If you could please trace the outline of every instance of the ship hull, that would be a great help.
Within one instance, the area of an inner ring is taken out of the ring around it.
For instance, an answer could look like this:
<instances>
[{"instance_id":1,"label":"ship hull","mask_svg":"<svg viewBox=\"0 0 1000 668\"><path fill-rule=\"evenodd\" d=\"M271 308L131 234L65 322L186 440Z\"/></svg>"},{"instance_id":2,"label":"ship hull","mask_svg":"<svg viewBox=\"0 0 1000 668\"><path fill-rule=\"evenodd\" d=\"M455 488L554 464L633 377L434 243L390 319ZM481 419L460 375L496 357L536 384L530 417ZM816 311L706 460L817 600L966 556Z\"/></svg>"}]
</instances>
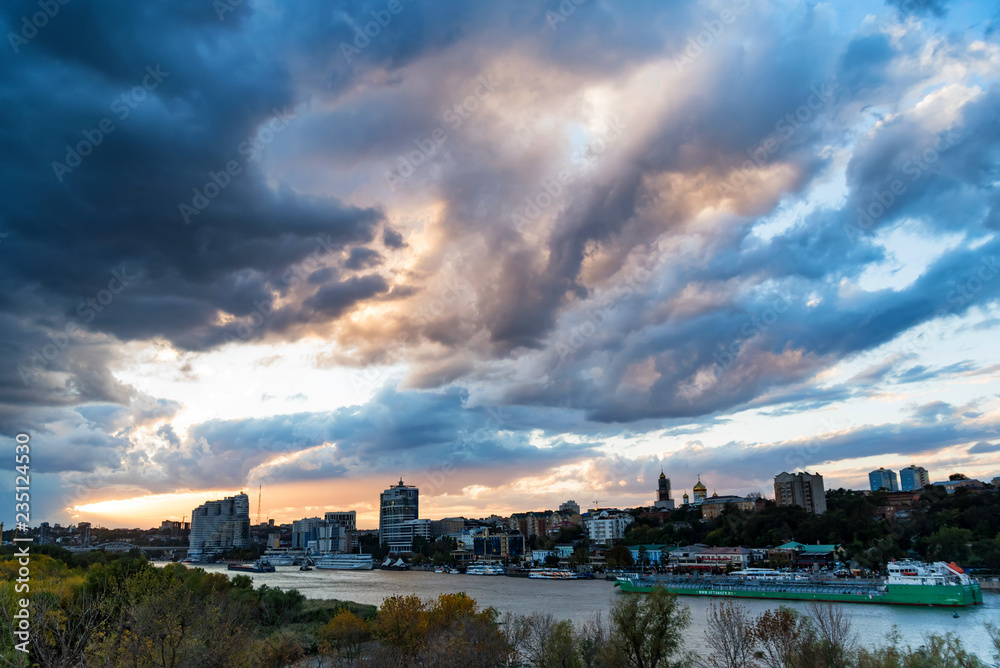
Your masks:
<instances>
[{"instance_id":1,"label":"ship hull","mask_svg":"<svg viewBox=\"0 0 1000 668\"><path fill-rule=\"evenodd\" d=\"M315 564L315 568L319 570L373 570L373 565L371 564L364 565L364 564L329 565L328 565Z\"/></svg>"},{"instance_id":2,"label":"ship hull","mask_svg":"<svg viewBox=\"0 0 1000 668\"><path fill-rule=\"evenodd\" d=\"M267 567L259 567L244 565L228 565L228 571L246 572L257 573L271 573L275 572L275 568L273 566Z\"/></svg>"},{"instance_id":3,"label":"ship hull","mask_svg":"<svg viewBox=\"0 0 1000 668\"><path fill-rule=\"evenodd\" d=\"M668 592L679 595L731 598L750 598L776 600L789 600L920 606L962 607L982 604L982 593L978 584L947 586L913 585L888 585L882 593L842 593L845 588L836 586L804 588L789 587L769 589L678 586L674 583L650 584L637 584L627 581L621 581L616 584L620 591L628 593L648 593L656 586L664 586Z\"/></svg>"}]
</instances>

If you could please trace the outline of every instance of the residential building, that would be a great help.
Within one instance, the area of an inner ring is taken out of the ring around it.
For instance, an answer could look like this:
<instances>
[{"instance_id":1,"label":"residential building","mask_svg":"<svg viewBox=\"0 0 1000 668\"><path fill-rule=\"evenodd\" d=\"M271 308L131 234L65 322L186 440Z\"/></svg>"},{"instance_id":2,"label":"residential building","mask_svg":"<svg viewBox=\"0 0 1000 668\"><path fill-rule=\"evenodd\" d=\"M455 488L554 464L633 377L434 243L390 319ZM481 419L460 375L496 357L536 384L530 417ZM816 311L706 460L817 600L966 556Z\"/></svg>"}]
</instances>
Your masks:
<instances>
[{"instance_id":1,"label":"residential building","mask_svg":"<svg viewBox=\"0 0 1000 668\"><path fill-rule=\"evenodd\" d=\"M431 520L431 539L433 540L450 534L461 533L465 527L465 519L461 517L455 518L446 518L439 520Z\"/></svg>"},{"instance_id":2,"label":"residential building","mask_svg":"<svg viewBox=\"0 0 1000 668\"><path fill-rule=\"evenodd\" d=\"M494 561L501 559L507 561L520 561L525 553L525 547L523 535L517 530L507 530L486 528L478 535L474 536L473 543L473 552L476 560Z\"/></svg>"},{"instance_id":3,"label":"residential building","mask_svg":"<svg viewBox=\"0 0 1000 668\"><path fill-rule=\"evenodd\" d=\"M544 536L558 532L559 527L572 524L571 515L553 511L547 510L512 514L507 523L510 528L516 528L525 536L537 535Z\"/></svg>"},{"instance_id":4,"label":"residential building","mask_svg":"<svg viewBox=\"0 0 1000 668\"><path fill-rule=\"evenodd\" d=\"M559 505L558 512L565 515L579 515L581 511L579 504L573 500L569 500Z\"/></svg>"},{"instance_id":5,"label":"residential building","mask_svg":"<svg viewBox=\"0 0 1000 668\"><path fill-rule=\"evenodd\" d=\"M41 522L39 526L38 537L38 544L43 545L49 543L50 530L50 526L48 522Z\"/></svg>"},{"instance_id":6,"label":"residential building","mask_svg":"<svg viewBox=\"0 0 1000 668\"><path fill-rule=\"evenodd\" d=\"M899 475L900 491L920 491L930 484L930 480L928 472L925 468L912 465L900 470Z\"/></svg>"},{"instance_id":7,"label":"residential building","mask_svg":"<svg viewBox=\"0 0 1000 668\"><path fill-rule=\"evenodd\" d=\"M603 510L597 513L588 513L583 519L584 527L591 541L606 544L610 544L614 541L623 539L626 527L633 522L633 518L630 514L613 510Z\"/></svg>"},{"instance_id":8,"label":"residential building","mask_svg":"<svg viewBox=\"0 0 1000 668\"><path fill-rule=\"evenodd\" d=\"M161 520L160 531L162 533L168 533L171 539L176 539L180 538L188 533L190 529L190 523L170 520Z\"/></svg>"},{"instance_id":9,"label":"residential building","mask_svg":"<svg viewBox=\"0 0 1000 668\"><path fill-rule=\"evenodd\" d=\"M967 478L964 474L951 474L948 481L935 482L931 484L936 487L943 487L948 494L953 494L957 489L962 488L968 491L973 492L985 491L986 485L981 481Z\"/></svg>"},{"instance_id":10,"label":"residential building","mask_svg":"<svg viewBox=\"0 0 1000 668\"><path fill-rule=\"evenodd\" d=\"M329 549L324 552L352 552L357 546L357 534L356 511L333 511L324 513L324 522L327 527L323 533L327 534L327 539L333 540L335 538L341 542L340 549Z\"/></svg>"},{"instance_id":11,"label":"residential building","mask_svg":"<svg viewBox=\"0 0 1000 668\"><path fill-rule=\"evenodd\" d=\"M658 480L657 498L654 504L655 509L670 510L674 509L674 502L671 497L671 484L661 467L661 473Z\"/></svg>"},{"instance_id":12,"label":"residential building","mask_svg":"<svg viewBox=\"0 0 1000 668\"><path fill-rule=\"evenodd\" d=\"M431 542L432 532L432 527L431 520L427 519L412 519L403 522L399 529L400 544L406 543L410 547L401 551L412 551L413 542L415 538L421 538L428 542Z\"/></svg>"},{"instance_id":13,"label":"residential building","mask_svg":"<svg viewBox=\"0 0 1000 668\"><path fill-rule=\"evenodd\" d=\"M408 521L418 519L419 515L419 491L417 487L405 485L401 477L398 485L392 485L380 495L380 518L379 527L380 543L387 544L391 552L402 552L407 553L412 551L412 529L404 533L403 525Z\"/></svg>"},{"instance_id":14,"label":"residential building","mask_svg":"<svg viewBox=\"0 0 1000 668\"><path fill-rule=\"evenodd\" d=\"M894 471L881 467L877 470L869 473L869 481L871 491L876 491L885 490L891 492L899 491L896 473Z\"/></svg>"},{"instance_id":15,"label":"residential building","mask_svg":"<svg viewBox=\"0 0 1000 668\"><path fill-rule=\"evenodd\" d=\"M822 475L805 472L794 474L783 472L774 478L775 499L778 506L799 506L814 514L821 514L826 511L826 502Z\"/></svg>"},{"instance_id":16,"label":"residential building","mask_svg":"<svg viewBox=\"0 0 1000 668\"><path fill-rule=\"evenodd\" d=\"M297 550L304 550L309 547L312 542L315 550L315 544L318 539L318 531L323 521L319 516L293 521L292 526L292 533L291 548Z\"/></svg>"},{"instance_id":17,"label":"residential building","mask_svg":"<svg viewBox=\"0 0 1000 668\"><path fill-rule=\"evenodd\" d=\"M208 555L232 549L246 548L250 546L250 518L249 513L250 505L248 495L242 493L219 500L206 502L192 511L189 541L189 556Z\"/></svg>"},{"instance_id":18,"label":"residential building","mask_svg":"<svg viewBox=\"0 0 1000 668\"><path fill-rule=\"evenodd\" d=\"M731 505L737 509L749 512L753 512L756 508L756 504L754 499L732 495L726 495L720 496L714 493L713 496L704 501L701 505L702 515L702 519L714 519L720 516L727 505Z\"/></svg>"}]
</instances>

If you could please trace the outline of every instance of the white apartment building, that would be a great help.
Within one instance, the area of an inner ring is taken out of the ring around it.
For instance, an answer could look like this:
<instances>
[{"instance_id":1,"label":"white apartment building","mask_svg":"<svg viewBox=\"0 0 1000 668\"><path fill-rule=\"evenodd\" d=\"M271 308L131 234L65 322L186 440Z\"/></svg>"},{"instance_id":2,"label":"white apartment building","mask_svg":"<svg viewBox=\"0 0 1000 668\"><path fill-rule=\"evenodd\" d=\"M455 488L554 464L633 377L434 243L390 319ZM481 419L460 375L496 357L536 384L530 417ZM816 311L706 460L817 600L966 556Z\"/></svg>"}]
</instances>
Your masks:
<instances>
[{"instance_id":1,"label":"white apartment building","mask_svg":"<svg viewBox=\"0 0 1000 668\"><path fill-rule=\"evenodd\" d=\"M592 513L582 521L591 541L610 545L613 541L624 539L626 527L633 522L633 517L627 513L616 511L604 510L596 514Z\"/></svg>"}]
</instances>

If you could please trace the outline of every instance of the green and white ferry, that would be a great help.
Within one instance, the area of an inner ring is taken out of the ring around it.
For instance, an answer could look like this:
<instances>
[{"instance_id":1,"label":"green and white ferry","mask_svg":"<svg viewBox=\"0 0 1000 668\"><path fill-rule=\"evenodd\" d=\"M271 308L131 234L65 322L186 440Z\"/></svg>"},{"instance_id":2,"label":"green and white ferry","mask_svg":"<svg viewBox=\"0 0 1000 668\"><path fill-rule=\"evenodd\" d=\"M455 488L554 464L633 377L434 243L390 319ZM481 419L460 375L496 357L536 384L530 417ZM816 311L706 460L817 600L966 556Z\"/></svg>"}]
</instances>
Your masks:
<instances>
[{"instance_id":1,"label":"green and white ferry","mask_svg":"<svg viewBox=\"0 0 1000 668\"><path fill-rule=\"evenodd\" d=\"M804 582L789 574L774 576L775 571L763 572L759 569L734 573L728 577L709 580L667 576L653 578L633 577L619 579L615 585L621 592L648 593L655 587L663 587L670 593L688 596L703 596L903 605L963 607L982 604L981 586L954 563L935 562L930 564L912 560L892 561L888 566L888 576L884 581L861 584L834 582Z\"/></svg>"}]
</instances>

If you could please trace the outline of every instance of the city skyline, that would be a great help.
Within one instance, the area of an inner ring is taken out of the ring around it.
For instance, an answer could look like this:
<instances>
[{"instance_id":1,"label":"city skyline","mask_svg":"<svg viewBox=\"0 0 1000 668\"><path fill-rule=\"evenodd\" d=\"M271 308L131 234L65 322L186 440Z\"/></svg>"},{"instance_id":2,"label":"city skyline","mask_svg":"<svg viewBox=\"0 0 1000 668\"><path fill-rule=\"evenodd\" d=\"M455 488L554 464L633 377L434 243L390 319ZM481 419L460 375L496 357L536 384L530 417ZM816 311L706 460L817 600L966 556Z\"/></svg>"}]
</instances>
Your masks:
<instances>
[{"instance_id":1,"label":"city skyline","mask_svg":"<svg viewBox=\"0 0 1000 668\"><path fill-rule=\"evenodd\" d=\"M184 7L65 3L38 28L23 2L0 9L12 40L1 79L6 197L0 223L0 444L12 452L17 433L30 434L32 521L134 526L138 518L177 520L207 500L226 497L263 488L267 517L304 518L350 507L365 527L377 522L380 490L401 477L419 488L422 517L480 516L556 506L567 499L628 507L652 504L662 469L678 504L700 474L709 494L771 493L778 473L822 472L826 489L869 487L869 472L920 463L938 482L957 472L988 481L1000 473L1000 240L995 177L1000 128L1000 20L989 3L948 0L820 3L685 0L674 5L585 3L474 4L363 3L331 9L327 4L197 3ZM0 478L0 495L13 491L11 476Z\"/></svg>"}]
</instances>

